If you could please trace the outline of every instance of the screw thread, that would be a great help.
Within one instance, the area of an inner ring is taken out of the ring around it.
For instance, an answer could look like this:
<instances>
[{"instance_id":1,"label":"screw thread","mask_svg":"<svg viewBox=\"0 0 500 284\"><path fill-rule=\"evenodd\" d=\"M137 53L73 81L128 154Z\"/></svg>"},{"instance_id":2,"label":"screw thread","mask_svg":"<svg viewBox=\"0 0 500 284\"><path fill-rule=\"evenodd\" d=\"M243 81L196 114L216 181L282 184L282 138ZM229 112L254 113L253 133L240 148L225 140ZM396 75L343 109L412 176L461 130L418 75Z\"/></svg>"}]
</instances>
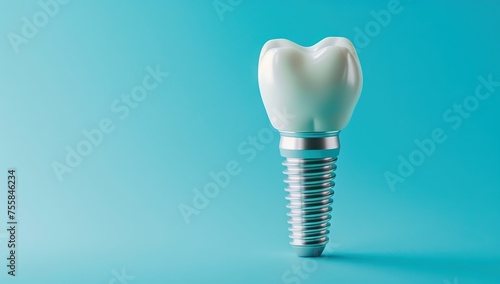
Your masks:
<instances>
[{"instance_id":1,"label":"screw thread","mask_svg":"<svg viewBox=\"0 0 500 284\"><path fill-rule=\"evenodd\" d=\"M282 164L287 167L283 173L287 175L285 182L289 186L284 190L288 192L286 199L290 202L287 206L290 210L288 214L289 217L291 245L295 247L300 256L319 256L329 240L329 231L334 191L333 191L335 175L337 157L307 159L299 158L287 158Z\"/></svg>"}]
</instances>

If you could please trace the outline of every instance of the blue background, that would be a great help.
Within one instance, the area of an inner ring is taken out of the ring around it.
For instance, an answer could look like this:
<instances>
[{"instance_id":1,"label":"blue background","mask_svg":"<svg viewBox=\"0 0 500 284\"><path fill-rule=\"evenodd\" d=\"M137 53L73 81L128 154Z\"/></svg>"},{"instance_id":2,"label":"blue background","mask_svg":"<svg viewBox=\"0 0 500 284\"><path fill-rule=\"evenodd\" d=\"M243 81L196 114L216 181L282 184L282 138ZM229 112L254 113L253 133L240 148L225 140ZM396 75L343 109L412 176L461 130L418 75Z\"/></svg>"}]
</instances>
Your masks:
<instances>
[{"instance_id":1,"label":"blue background","mask_svg":"<svg viewBox=\"0 0 500 284\"><path fill-rule=\"evenodd\" d=\"M500 181L498 173L499 150L500 88L480 104L456 130L443 117L444 112L474 93L481 75L500 82L500 36L500 5L494 1L400 1L399 8L383 26L375 23L373 12L385 11L391 1L233 1L230 9L219 16L211 1L73 1L59 5L59 9L38 32L15 50L8 33L22 35L23 17L30 19L43 8L36 2L27 3L9 0L0 2L0 131L0 189L0 283L446 283L498 283L500 279ZM247 140L271 129L256 82L259 50L268 39L284 37L303 45L311 45L328 36L346 36L357 46L364 76L364 88L350 124L341 134L342 148L338 165L331 243L323 257L307 261L295 256L288 243L286 206L278 133L255 149ZM18 170L18 277L7 277L6 219L7 169L13 167ZM66 146L74 147L85 138L81 131L97 128L103 118L110 118L116 128L60 181L53 169L53 162L65 163ZM200 190L212 180L210 173L224 170L229 161L237 161L240 171L187 225L179 209L180 204L192 205L195 187ZM430 138L433 129L442 128L447 136L414 172L391 189L384 175L388 171L398 174L399 156L407 157L417 148L413 140ZM141 84L149 66L170 73L123 121L111 108L111 103ZM370 36L363 41L357 32L368 28ZM299 266L301 275L291 271ZM124 271L128 278L117 277Z\"/></svg>"}]
</instances>

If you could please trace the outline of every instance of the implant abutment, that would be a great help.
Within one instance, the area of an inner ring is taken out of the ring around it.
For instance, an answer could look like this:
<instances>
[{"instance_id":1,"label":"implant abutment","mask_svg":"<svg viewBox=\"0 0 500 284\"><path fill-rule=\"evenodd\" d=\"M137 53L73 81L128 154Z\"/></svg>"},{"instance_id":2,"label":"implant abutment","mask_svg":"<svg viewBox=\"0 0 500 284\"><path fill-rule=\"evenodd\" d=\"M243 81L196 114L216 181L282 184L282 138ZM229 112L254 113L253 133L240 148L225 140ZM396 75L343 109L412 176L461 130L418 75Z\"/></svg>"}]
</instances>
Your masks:
<instances>
[{"instance_id":1,"label":"implant abutment","mask_svg":"<svg viewBox=\"0 0 500 284\"><path fill-rule=\"evenodd\" d=\"M288 158L301 158L301 159L334 157L338 156L340 147L339 136L340 131L334 131L330 132L280 132L281 137L280 142L280 152L283 157Z\"/></svg>"},{"instance_id":2,"label":"implant abutment","mask_svg":"<svg viewBox=\"0 0 500 284\"><path fill-rule=\"evenodd\" d=\"M329 240L329 232L334 190L333 192L337 157L339 153L340 146L337 132L303 133L297 133L281 132L280 151L285 160L283 164L286 168L284 172L287 176L285 182L288 186L284 189L289 193L286 198L289 202L287 206L289 219L291 244L299 256L308 257L320 256Z\"/></svg>"}]
</instances>

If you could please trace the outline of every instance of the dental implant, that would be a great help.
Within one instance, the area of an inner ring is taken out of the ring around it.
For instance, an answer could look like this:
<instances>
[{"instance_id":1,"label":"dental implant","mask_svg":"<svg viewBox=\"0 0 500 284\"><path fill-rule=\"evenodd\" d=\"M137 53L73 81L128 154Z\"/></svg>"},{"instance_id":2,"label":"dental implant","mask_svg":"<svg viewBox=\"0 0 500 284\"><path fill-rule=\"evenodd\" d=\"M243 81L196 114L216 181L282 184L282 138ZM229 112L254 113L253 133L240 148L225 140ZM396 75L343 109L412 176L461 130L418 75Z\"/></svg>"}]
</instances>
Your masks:
<instances>
[{"instance_id":1,"label":"dental implant","mask_svg":"<svg viewBox=\"0 0 500 284\"><path fill-rule=\"evenodd\" d=\"M259 86L264 106L272 124L280 133L280 153L284 157L286 192L288 202L291 245L299 257L313 257L320 256L329 240L331 215L334 191L336 163L340 150L339 133L348 123L360 95L362 87L362 72L358 57L354 47L348 39L340 37L328 37L310 47L303 47L285 39L270 40L263 47L260 55L258 73ZM286 122L277 124L278 111L284 109L290 114Z\"/></svg>"}]
</instances>

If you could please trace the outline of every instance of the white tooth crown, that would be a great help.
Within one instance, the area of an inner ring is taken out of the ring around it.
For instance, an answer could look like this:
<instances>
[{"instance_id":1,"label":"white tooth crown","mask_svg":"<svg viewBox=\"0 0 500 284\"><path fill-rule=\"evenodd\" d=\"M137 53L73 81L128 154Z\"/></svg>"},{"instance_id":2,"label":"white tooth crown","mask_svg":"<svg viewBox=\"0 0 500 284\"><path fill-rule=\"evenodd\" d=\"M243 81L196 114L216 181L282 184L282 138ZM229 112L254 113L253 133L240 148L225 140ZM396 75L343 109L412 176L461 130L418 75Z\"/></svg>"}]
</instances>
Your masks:
<instances>
[{"instance_id":1,"label":"white tooth crown","mask_svg":"<svg viewBox=\"0 0 500 284\"><path fill-rule=\"evenodd\" d=\"M340 37L328 37L310 47L303 47L285 39L270 40L263 47L260 55L258 71L259 86L265 108L273 126L279 131L296 132L316 132L337 131L343 129L349 121L362 89L362 73L358 57L353 45L348 39ZM288 114L286 123L276 121L284 109Z\"/></svg>"}]
</instances>

